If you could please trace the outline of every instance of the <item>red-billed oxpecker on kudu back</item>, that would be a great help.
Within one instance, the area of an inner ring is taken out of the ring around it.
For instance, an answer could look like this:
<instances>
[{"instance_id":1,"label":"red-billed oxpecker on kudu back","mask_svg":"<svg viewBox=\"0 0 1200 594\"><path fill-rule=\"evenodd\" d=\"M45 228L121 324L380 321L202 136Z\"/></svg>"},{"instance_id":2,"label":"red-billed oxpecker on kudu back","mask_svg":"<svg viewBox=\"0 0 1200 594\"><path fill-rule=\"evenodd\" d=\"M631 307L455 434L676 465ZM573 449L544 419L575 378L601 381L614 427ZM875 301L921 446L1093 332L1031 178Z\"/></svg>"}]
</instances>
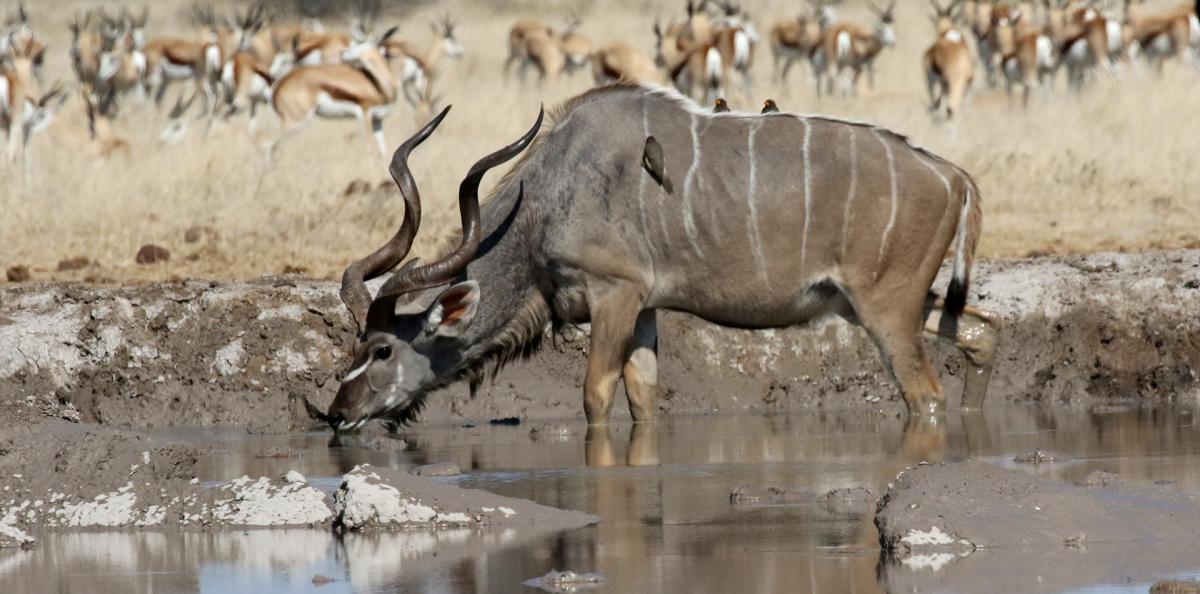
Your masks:
<instances>
[{"instance_id":1,"label":"red-billed oxpecker on kudu back","mask_svg":"<svg viewBox=\"0 0 1200 594\"><path fill-rule=\"evenodd\" d=\"M623 377L634 421L652 421L657 407L656 309L683 311L718 324L744 329L794 326L832 312L864 327L879 347L911 414L943 411L946 399L922 346L923 331L950 339L966 354L963 407L981 407L995 351L998 318L965 305L969 275L981 225L980 197L971 176L953 164L912 145L901 135L870 125L785 113L712 113L671 90L623 83L588 91L553 111L542 134L542 116L521 139L475 163L460 186L459 200L463 231L457 247L432 264L409 261L371 298L364 281L386 274L405 258L421 223L420 195L407 163L409 153L428 138L446 115L444 111L396 150L390 169L407 205L401 228L382 248L346 268L341 296L362 329L352 362L327 417L337 430L354 430L374 418L400 424L416 417L428 392L466 378L475 385L486 374L535 349L548 326L592 322L583 407L590 424L608 421L616 384ZM484 207L479 206L478 189L485 172L533 146L499 183ZM944 301L930 290L945 258L952 257L953 275Z\"/></svg>"}]
</instances>

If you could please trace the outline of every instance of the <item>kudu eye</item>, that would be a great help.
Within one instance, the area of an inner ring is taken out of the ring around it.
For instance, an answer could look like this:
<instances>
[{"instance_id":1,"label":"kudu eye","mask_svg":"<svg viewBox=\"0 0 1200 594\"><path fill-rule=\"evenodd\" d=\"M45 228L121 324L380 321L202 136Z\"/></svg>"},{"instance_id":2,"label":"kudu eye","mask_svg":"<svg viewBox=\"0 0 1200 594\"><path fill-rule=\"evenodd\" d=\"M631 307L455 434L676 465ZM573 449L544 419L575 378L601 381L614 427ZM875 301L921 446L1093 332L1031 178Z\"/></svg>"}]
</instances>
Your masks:
<instances>
[{"instance_id":1,"label":"kudu eye","mask_svg":"<svg viewBox=\"0 0 1200 594\"><path fill-rule=\"evenodd\" d=\"M374 358L379 361L385 361L389 359L392 355L392 347L384 345L377 348L373 352Z\"/></svg>"}]
</instances>

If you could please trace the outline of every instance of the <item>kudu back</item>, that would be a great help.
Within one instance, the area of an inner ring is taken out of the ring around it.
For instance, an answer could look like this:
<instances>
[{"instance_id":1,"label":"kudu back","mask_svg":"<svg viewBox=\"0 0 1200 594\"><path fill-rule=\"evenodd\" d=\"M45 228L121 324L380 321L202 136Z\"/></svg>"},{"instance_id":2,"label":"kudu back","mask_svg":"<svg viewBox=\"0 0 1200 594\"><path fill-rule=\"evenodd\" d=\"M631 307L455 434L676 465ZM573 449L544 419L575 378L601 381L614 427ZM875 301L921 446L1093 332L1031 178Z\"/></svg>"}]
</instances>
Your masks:
<instances>
[{"instance_id":1,"label":"kudu back","mask_svg":"<svg viewBox=\"0 0 1200 594\"><path fill-rule=\"evenodd\" d=\"M1000 322L996 316L965 306L970 270L981 224L979 193L971 177L956 165L912 145L901 135L870 125L791 114L712 114L671 90L637 85L615 85L586 92L557 109L540 135L542 119L517 142L477 162L461 185L459 200L464 230L457 247L433 263L407 262L372 299L363 281L388 273L406 257L420 223L420 193L407 165L407 155L433 132L446 111L397 149L391 169L407 205L404 222L389 243L345 270L342 296L362 330L353 361L327 416L337 430L356 429L374 417L401 423L415 418L428 392L465 378L476 384L485 374L535 349L547 326L592 322L583 404L590 424L608 421L616 383L623 378L634 420L652 421L657 406L656 309L684 311L721 325L743 328L784 328L834 313L863 326L878 345L911 413L930 414L944 410L945 397L922 346L923 331L952 340L966 355L964 407L982 406ZM480 209L477 189L486 170L512 158L533 144ZM946 257L953 258L953 275L944 301L930 290Z\"/></svg>"}]
</instances>

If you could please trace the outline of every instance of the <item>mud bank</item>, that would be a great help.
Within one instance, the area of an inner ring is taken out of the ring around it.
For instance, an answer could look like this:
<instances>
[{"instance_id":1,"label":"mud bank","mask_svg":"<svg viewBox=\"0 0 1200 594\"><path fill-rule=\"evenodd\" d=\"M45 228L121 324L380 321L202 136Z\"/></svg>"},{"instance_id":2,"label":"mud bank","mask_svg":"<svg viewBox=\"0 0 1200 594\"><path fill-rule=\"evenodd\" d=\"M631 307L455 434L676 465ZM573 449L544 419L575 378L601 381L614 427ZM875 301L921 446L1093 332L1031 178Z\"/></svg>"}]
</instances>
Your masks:
<instances>
[{"instance_id":1,"label":"mud bank","mask_svg":"<svg viewBox=\"0 0 1200 594\"><path fill-rule=\"evenodd\" d=\"M92 288L76 285L8 285L0 290L0 404L12 415L40 418L54 416L122 427L234 424L260 431L282 431L310 425L301 398L323 407L330 401L354 331L331 283L286 279L235 283L190 282L121 288ZM1194 370L1200 367L1200 319L1200 250L1133 255L1111 254L984 263L975 268L972 303L1003 315L1006 323L989 398L1080 404L1198 398L1200 391ZM814 407L900 407L897 394L863 331L838 320L826 320L805 328L756 332L724 329L679 313L660 314L660 378L663 413L793 409ZM424 421L580 416L580 388L587 346L586 326L553 338L531 361L512 365L472 401L463 385L431 397ZM932 347L935 363L953 403L962 377L956 350L946 344Z\"/></svg>"},{"instance_id":2,"label":"mud bank","mask_svg":"<svg viewBox=\"0 0 1200 594\"><path fill-rule=\"evenodd\" d=\"M979 586L994 582L997 592L1028 591L1054 591L1097 583L1153 580L1193 561L1195 548L1200 542L1200 495L1177 491L1168 486L1137 486L1083 481L1078 485L977 461L956 463L922 464L902 472L879 501L875 520L883 553L881 568L889 591L993 591Z\"/></svg>"},{"instance_id":3,"label":"mud bank","mask_svg":"<svg viewBox=\"0 0 1200 594\"><path fill-rule=\"evenodd\" d=\"M526 501L435 483L426 478L362 465L345 474L335 495L311 486L303 475L293 470L276 477L242 477L220 484L205 484L196 478L197 463L203 447L161 441L139 434L53 421L0 429L0 546L31 545L28 533L54 529L151 527L155 528L338 527L359 530L365 529L506 526L553 528L582 526L596 521L593 516L545 507Z\"/></svg>"}]
</instances>

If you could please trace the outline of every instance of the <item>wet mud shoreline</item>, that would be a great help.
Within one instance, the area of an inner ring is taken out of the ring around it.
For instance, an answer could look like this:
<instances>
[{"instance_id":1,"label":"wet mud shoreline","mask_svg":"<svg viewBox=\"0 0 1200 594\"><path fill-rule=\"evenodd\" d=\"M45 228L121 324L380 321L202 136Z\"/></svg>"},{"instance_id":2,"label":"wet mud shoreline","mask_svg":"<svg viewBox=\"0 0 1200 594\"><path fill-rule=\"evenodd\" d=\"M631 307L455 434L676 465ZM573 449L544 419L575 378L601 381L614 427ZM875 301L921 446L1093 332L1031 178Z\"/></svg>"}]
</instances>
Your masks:
<instances>
[{"instance_id":1,"label":"wet mud shoreline","mask_svg":"<svg viewBox=\"0 0 1200 594\"><path fill-rule=\"evenodd\" d=\"M32 418L55 416L115 427L163 427L181 425L243 426L253 431L281 432L312 426L302 400L324 408L332 398L354 331L331 283L281 278L237 283L190 282L119 288L92 288L68 284L10 286L0 289L0 407L34 412ZM1032 401L1063 405L1096 405L1195 400L1200 394L1195 369L1200 368L1200 319L1200 250L1131 255L1111 254L980 263L974 274L972 304L1000 313L1006 321L988 401ZM661 414L855 408L901 410L898 396L865 332L838 320L826 320L806 328L754 332L720 328L684 314L660 313ZM498 418L572 418L582 415L580 391L587 346L586 326L554 335L530 361L512 363L471 400L464 385L430 396L422 422L478 422ZM929 340L928 344L953 408L961 387L960 363L954 348ZM628 415L619 397L616 415Z\"/></svg>"}]
</instances>

